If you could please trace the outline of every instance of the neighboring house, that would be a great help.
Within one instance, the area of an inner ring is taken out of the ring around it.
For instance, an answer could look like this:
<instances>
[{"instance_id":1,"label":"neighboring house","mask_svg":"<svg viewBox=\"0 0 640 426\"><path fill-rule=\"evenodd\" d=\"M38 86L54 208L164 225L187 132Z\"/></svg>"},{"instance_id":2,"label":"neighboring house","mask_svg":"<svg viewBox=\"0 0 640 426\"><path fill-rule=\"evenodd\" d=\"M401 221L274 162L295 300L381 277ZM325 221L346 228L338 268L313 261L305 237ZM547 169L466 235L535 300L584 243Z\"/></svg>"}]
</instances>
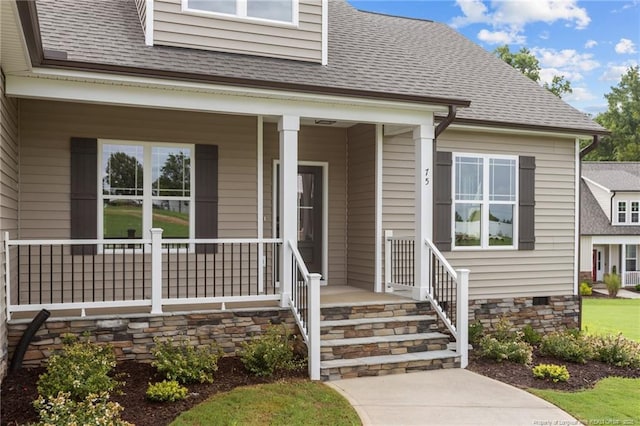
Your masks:
<instances>
[{"instance_id":1,"label":"neighboring house","mask_svg":"<svg viewBox=\"0 0 640 426\"><path fill-rule=\"evenodd\" d=\"M375 294L406 287L417 301L430 301L457 341L458 350L424 357L415 368L434 368L433 359L455 359L463 366L467 317L491 324L504 314L518 325L529 324L542 331L577 325L579 140L607 133L605 129L445 24L357 11L342 0L284 0L276 2L238 1L153 0L109 1L2 1L2 83L1 220L5 269L2 327L2 363L8 360L7 326L11 348L37 309L61 310L69 318L48 321L29 355L37 363L61 332L88 328L115 342L119 357L145 359L153 333L171 335L188 328L191 335L217 339L231 349L265 325L264 316L255 305L272 303L281 317L291 318L290 304L317 361L319 301L310 291L318 280L328 288L359 288ZM226 307L250 301L256 312L188 313L192 310ZM404 320L381 334L415 332L416 325ZM323 319L344 320L343 311L322 310ZM391 309L395 315L406 315L410 306L401 304ZM122 309L117 317L108 309Z\"/></svg>"},{"instance_id":2,"label":"neighboring house","mask_svg":"<svg viewBox=\"0 0 640 426\"><path fill-rule=\"evenodd\" d=\"M616 272L621 275L622 286L633 286L640 283L640 162L582 162L580 226L581 243L581 279L602 282L604 274Z\"/></svg>"}]
</instances>

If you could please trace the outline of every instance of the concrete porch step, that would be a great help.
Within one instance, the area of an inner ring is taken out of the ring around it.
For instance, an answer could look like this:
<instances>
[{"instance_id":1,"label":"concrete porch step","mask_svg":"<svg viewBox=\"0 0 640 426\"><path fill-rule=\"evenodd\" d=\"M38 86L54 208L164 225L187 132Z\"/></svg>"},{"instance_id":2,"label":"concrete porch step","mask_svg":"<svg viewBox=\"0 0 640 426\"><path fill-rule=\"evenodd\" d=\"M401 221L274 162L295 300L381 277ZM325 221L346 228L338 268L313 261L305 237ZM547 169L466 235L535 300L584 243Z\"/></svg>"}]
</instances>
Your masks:
<instances>
[{"instance_id":1,"label":"concrete porch step","mask_svg":"<svg viewBox=\"0 0 640 426\"><path fill-rule=\"evenodd\" d=\"M322 380L333 380L358 377L408 373L414 371L420 371L444 368L453 368L459 366L459 359L454 351L444 349L434 351L410 353L395 355L374 356L348 359L340 359L321 361L321 376Z\"/></svg>"},{"instance_id":2,"label":"concrete porch step","mask_svg":"<svg viewBox=\"0 0 640 426\"><path fill-rule=\"evenodd\" d=\"M321 344L321 360L326 360L345 359L389 355L394 355L427 351L434 351L446 349L449 342L449 336L438 332L424 333L404 334L385 336L378 336L355 338L323 340Z\"/></svg>"},{"instance_id":3,"label":"concrete porch step","mask_svg":"<svg viewBox=\"0 0 640 426\"><path fill-rule=\"evenodd\" d=\"M329 340L351 338L361 338L379 336L386 336L404 334L411 334L433 332L439 331L436 315L406 315L401 316L353 319L321 321L321 340Z\"/></svg>"}]
</instances>

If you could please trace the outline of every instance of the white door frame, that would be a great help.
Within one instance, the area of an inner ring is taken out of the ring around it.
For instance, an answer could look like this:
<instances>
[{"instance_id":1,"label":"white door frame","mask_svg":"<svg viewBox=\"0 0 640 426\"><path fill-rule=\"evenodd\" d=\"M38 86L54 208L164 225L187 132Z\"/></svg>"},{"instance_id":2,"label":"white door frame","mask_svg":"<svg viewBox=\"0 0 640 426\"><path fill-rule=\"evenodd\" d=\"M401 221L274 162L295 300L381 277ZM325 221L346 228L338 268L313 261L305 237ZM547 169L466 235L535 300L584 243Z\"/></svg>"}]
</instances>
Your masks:
<instances>
[{"instance_id":1,"label":"white door frame","mask_svg":"<svg viewBox=\"0 0 640 426\"><path fill-rule=\"evenodd\" d=\"M323 230L322 235L323 242L322 247L322 276L321 285L327 285L329 277L328 272L328 206L329 202L328 197L328 191L329 187L328 182L329 163L318 161L298 161L298 166L314 166L322 168L323 178L323 189L322 200L323 204L322 219ZM279 159L274 159L272 167L272 224L273 236L276 236L275 232L277 228L276 220L278 212L278 207L275 202L276 198L276 192L278 188L278 177L276 171L277 167L280 163Z\"/></svg>"}]
</instances>

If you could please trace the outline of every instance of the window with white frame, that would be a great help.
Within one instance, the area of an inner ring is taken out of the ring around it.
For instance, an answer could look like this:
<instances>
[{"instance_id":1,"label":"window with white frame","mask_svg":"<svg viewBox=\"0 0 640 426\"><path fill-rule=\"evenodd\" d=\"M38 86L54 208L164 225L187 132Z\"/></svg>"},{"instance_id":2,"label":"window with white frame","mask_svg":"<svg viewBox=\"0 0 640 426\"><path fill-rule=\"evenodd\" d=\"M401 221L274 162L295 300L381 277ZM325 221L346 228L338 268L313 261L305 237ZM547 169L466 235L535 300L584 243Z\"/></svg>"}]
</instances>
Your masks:
<instances>
[{"instance_id":1,"label":"window with white frame","mask_svg":"<svg viewBox=\"0 0 640 426\"><path fill-rule=\"evenodd\" d=\"M637 245L626 245L625 254L625 263L626 271L637 271Z\"/></svg>"},{"instance_id":2,"label":"window with white frame","mask_svg":"<svg viewBox=\"0 0 640 426\"><path fill-rule=\"evenodd\" d=\"M296 23L297 19L295 12L298 0L191 0L183 0L183 9L189 11L193 11L226 15L242 18L252 18L279 22L288 23Z\"/></svg>"},{"instance_id":3,"label":"window with white frame","mask_svg":"<svg viewBox=\"0 0 640 426\"><path fill-rule=\"evenodd\" d=\"M454 170L453 235L454 247L459 248L514 248L515 234L515 219L517 215L517 181L518 177L517 156L499 156L464 154L455 154L454 159Z\"/></svg>"},{"instance_id":4,"label":"window with white frame","mask_svg":"<svg viewBox=\"0 0 640 426\"><path fill-rule=\"evenodd\" d=\"M615 203L616 209L616 214L615 216L616 220L615 224L622 224L620 225L629 224L636 225L640 224L640 201L620 200Z\"/></svg>"},{"instance_id":5,"label":"window with white frame","mask_svg":"<svg viewBox=\"0 0 640 426\"><path fill-rule=\"evenodd\" d=\"M192 172L191 159L193 155L193 146L173 144L158 144L116 141L102 141L99 148L101 166L99 208L102 226L99 227L99 238L145 238L150 228L162 228L164 238L193 238L193 229Z\"/></svg>"}]
</instances>

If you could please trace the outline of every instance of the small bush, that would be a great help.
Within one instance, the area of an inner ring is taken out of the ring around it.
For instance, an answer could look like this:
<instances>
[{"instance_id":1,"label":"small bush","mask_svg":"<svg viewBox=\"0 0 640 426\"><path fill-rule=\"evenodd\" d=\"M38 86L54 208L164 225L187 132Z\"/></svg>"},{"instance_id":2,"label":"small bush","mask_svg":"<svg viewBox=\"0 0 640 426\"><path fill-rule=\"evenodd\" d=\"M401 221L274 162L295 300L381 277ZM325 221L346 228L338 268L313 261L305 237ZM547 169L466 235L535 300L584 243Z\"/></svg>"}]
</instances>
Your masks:
<instances>
[{"instance_id":1,"label":"small bush","mask_svg":"<svg viewBox=\"0 0 640 426\"><path fill-rule=\"evenodd\" d=\"M615 273L609 274L604 274L604 281L608 291L609 297L616 297L618 292L621 287L621 283L620 276L614 272Z\"/></svg>"},{"instance_id":2,"label":"small bush","mask_svg":"<svg viewBox=\"0 0 640 426\"><path fill-rule=\"evenodd\" d=\"M115 356L112 347L108 345L98 345L90 342L86 339L80 341L74 336L66 335L64 339L63 347L59 352L52 354L47 363L47 371L40 376L37 387L39 395L48 398L53 398L58 396L60 392L68 393L68 397L77 402L83 401L91 394L99 394L105 392L112 392L120 383L115 379L109 376L116 364Z\"/></svg>"},{"instance_id":3,"label":"small bush","mask_svg":"<svg viewBox=\"0 0 640 426\"><path fill-rule=\"evenodd\" d=\"M109 393L89 394L87 397L80 401L73 400L68 392L61 392L53 398L45 398L40 396L38 400L34 401L34 406L38 412L40 419L38 425L47 426L92 425L127 426L134 426L120 418L123 408L117 402L109 402Z\"/></svg>"},{"instance_id":4,"label":"small bush","mask_svg":"<svg viewBox=\"0 0 640 426\"><path fill-rule=\"evenodd\" d=\"M591 346L583 334L576 330L568 330L561 332L555 332L545 336L542 340L540 347L540 352L544 355L551 356L566 361L577 363L584 363L591 358L592 351Z\"/></svg>"},{"instance_id":5,"label":"small bush","mask_svg":"<svg viewBox=\"0 0 640 426\"><path fill-rule=\"evenodd\" d=\"M468 330L468 337L469 343L476 347L479 343L479 342L483 335L484 331L482 323L479 320L469 325Z\"/></svg>"},{"instance_id":6,"label":"small bush","mask_svg":"<svg viewBox=\"0 0 640 426\"><path fill-rule=\"evenodd\" d=\"M583 296L591 296L592 294L592 288L586 282L582 282L580 285L580 295Z\"/></svg>"},{"instance_id":7,"label":"small bush","mask_svg":"<svg viewBox=\"0 0 640 426\"><path fill-rule=\"evenodd\" d=\"M155 368L169 380L175 380L183 384L196 382L203 383L213 383L213 375L218 368L217 363L222 354L222 350L214 343L198 348L190 344L189 339L185 337L174 343L173 339L169 339L164 342L160 342L157 338L153 339L156 345L151 351L155 359L152 364Z\"/></svg>"},{"instance_id":8,"label":"small bush","mask_svg":"<svg viewBox=\"0 0 640 426\"><path fill-rule=\"evenodd\" d=\"M271 376L276 370L283 369L288 370L295 369L300 367L300 363L294 360L294 347L290 335L284 326L280 327L272 325L267 330L265 334L253 340L243 343L243 348L240 354L241 360L247 370L257 376Z\"/></svg>"},{"instance_id":9,"label":"small bush","mask_svg":"<svg viewBox=\"0 0 640 426\"><path fill-rule=\"evenodd\" d=\"M166 381L167 380L153 384L149 384L146 392L146 396L150 401L159 402L174 402L186 398L188 391L187 387L181 386L176 380Z\"/></svg>"},{"instance_id":10,"label":"small bush","mask_svg":"<svg viewBox=\"0 0 640 426\"><path fill-rule=\"evenodd\" d=\"M566 367L567 366L563 366L552 364L539 364L532 369L534 377L541 379L553 381L555 383L560 382L566 382L570 377L570 375Z\"/></svg>"},{"instance_id":11,"label":"small bush","mask_svg":"<svg viewBox=\"0 0 640 426\"><path fill-rule=\"evenodd\" d=\"M522 332L522 336L523 340L533 346L537 346L542 341L542 335L538 332L529 324L528 324L523 327Z\"/></svg>"},{"instance_id":12,"label":"small bush","mask_svg":"<svg viewBox=\"0 0 640 426\"><path fill-rule=\"evenodd\" d=\"M628 366L638 368L640 367L640 342L638 342L624 338L621 333L616 336L612 335L602 336L592 336L588 338L593 351L593 358L608 364L626 367Z\"/></svg>"},{"instance_id":13,"label":"small bush","mask_svg":"<svg viewBox=\"0 0 640 426\"><path fill-rule=\"evenodd\" d=\"M511 331L512 324L507 319L503 317L496 325L492 333L481 338L479 343L481 356L499 361L509 361L524 364L529 364L532 359L532 354L533 348L526 342L522 340L522 333Z\"/></svg>"},{"instance_id":14,"label":"small bush","mask_svg":"<svg viewBox=\"0 0 640 426\"><path fill-rule=\"evenodd\" d=\"M640 292L640 284L638 284L634 286L635 290Z\"/></svg>"}]
</instances>

